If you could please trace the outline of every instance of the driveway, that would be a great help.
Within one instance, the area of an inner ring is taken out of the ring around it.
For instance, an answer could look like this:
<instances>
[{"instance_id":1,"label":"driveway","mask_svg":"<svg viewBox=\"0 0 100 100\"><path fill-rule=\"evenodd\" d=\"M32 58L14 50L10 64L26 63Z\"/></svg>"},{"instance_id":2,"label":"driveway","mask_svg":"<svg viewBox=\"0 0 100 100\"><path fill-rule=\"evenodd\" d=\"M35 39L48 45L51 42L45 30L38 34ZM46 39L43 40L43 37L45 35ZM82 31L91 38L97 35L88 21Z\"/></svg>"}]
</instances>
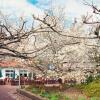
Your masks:
<instances>
[{"instance_id":1,"label":"driveway","mask_svg":"<svg viewBox=\"0 0 100 100\"><path fill-rule=\"evenodd\" d=\"M16 90L17 87L16 86L4 85L0 85L0 100L32 100L28 98L17 93Z\"/></svg>"}]
</instances>

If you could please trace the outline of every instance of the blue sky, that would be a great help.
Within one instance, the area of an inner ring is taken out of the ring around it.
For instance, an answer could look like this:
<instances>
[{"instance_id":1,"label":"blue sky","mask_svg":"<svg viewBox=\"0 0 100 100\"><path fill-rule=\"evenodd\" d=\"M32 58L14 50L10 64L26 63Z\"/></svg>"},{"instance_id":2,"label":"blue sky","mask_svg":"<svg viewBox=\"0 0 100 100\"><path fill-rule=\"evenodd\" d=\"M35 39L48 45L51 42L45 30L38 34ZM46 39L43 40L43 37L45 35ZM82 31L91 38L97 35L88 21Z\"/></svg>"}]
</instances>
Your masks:
<instances>
[{"instance_id":1,"label":"blue sky","mask_svg":"<svg viewBox=\"0 0 100 100\"><path fill-rule=\"evenodd\" d=\"M33 4L33 5L38 3L38 0L27 0L28 2Z\"/></svg>"},{"instance_id":2,"label":"blue sky","mask_svg":"<svg viewBox=\"0 0 100 100\"><path fill-rule=\"evenodd\" d=\"M92 13L92 9L91 11L90 7L86 6L83 4L83 0L0 0L0 11L1 11L6 14L10 15L14 15L18 17L23 16L32 16L30 15L34 14L38 16L44 15L43 14L44 10L48 9L53 8L53 10L58 9L56 8L63 7L64 9L64 11L66 15L66 17L69 21L69 22L75 18L79 18L83 15L87 14L87 12L90 13ZM95 4L99 6L100 8L100 0L94 0ZM93 0L85 0L90 2Z\"/></svg>"}]
</instances>

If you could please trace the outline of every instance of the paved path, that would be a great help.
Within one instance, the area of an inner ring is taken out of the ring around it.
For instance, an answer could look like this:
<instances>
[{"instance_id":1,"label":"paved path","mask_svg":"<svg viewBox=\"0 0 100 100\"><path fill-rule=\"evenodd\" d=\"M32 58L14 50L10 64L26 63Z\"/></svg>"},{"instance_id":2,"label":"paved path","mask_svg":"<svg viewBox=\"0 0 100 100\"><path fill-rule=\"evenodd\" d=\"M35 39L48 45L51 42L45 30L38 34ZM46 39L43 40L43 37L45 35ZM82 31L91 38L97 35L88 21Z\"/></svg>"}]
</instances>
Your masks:
<instances>
[{"instance_id":1,"label":"paved path","mask_svg":"<svg viewBox=\"0 0 100 100\"><path fill-rule=\"evenodd\" d=\"M17 93L16 90L17 87L16 86L4 85L0 85L0 100L32 100L28 98Z\"/></svg>"}]
</instances>

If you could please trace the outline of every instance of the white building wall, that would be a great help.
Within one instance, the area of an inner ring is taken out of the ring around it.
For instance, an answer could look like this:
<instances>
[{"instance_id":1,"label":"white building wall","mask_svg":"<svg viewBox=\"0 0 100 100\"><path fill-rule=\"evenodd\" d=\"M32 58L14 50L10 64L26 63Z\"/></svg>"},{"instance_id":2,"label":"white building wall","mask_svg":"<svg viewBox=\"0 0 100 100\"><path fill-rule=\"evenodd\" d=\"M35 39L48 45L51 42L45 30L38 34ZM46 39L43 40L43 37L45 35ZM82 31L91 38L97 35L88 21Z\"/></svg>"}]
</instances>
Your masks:
<instances>
[{"instance_id":1,"label":"white building wall","mask_svg":"<svg viewBox=\"0 0 100 100\"><path fill-rule=\"evenodd\" d=\"M15 70L15 77L16 79L19 75L19 69L17 68L13 69Z\"/></svg>"},{"instance_id":2,"label":"white building wall","mask_svg":"<svg viewBox=\"0 0 100 100\"><path fill-rule=\"evenodd\" d=\"M2 77L4 80L5 76L5 69L3 69L1 70L2 74Z\"/></svg>"},{"instance_id":3,"label":"white building wall","mask_svg":"<svg viewBox=\"0 0 100 100\"><path fill-rule=\"evenodd\" d=\"M3 79L6 78L6 74L5 71L8 70L14 70L15 72L15 77L16 79L19 75L19 68L2 68L1 73L2 71L2 77ZM29 75L29 71L27 70L27 77ZM20 68L20 70L26 70L26 69Z\"/></svg>"},{"instance_id":4,"label":"white building wall","mask_svg":"<svg viewBox=\"0 0 100 100\"><path fill-rule=\"evenodd\" d=\"M6 78L6 74L5 71L8 70L15 70L12 68L2 68L1 73L2 71L2 78Z\"/></svg>"}]
</instances>

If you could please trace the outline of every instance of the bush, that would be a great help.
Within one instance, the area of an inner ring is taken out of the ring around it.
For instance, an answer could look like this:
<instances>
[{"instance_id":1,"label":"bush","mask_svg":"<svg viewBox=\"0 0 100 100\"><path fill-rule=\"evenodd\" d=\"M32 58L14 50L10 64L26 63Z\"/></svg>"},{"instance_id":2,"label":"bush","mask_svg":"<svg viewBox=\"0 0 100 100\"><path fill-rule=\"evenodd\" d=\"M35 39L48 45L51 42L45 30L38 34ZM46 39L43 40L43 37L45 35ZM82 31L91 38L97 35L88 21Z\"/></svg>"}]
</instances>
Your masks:
<instances>
[{"instance_id":1,"label":"bush","mask_svg":"<svg viewBox=\"0 0 100 100\"><path fill-rule=\"evenodd\" d=\"M91 74L90 76L87 77L86 82L88 84L92 82L93 82L94 78Z\"/></svg>"},{"instance_id":2,"label":"bush","mask_svg":"<svg viewBox=\"0 0 100 100\"><path fill-rule=\"evenodd\" d=\"M96 80L92 82L85 86L83 90L86 95L91 97L95 96L93 97L100 97L100 80Z\"/></svg>"},{"instance_id":3,"label":"bush","mask_svg":"<svg viewBox=\"0 0 100 100\"><path fill-rule=\"evenodd\" d=\"M38 94L39 92L40 91L36 88L33 88L32 91L32 93Z\"/></svg>"},{"instance_id":4,"label":"bush","mask_svg":"<svg viewBox=\"0 0 100 100\"><path fill-rule=\"evenodd\" d=\"M49 97L49 93L47 92L43 92L39 94L41 95L40 96L48 98Z\"/></svg>"},{"instance_id":5,"label":"bush","mask_svg":"<svg viewBox=\"0 0 100 100\"><path fill-rule=\"evenodd\" d=\"M78 97L78 100L86 100L86 98L84 97Z\"/></svg>"},{"instance_id":6,"label":"bush","mask_svg":"<svg viewBox=\"0 0 100 100\"><path fill-rule=\"evenodd\" d=\"M67 96L66 95L65 100L69 100L71 99Z\"/></svg>"},{"instance_id":7,"label":"bush","mask_svg":"<svg viewBox=\"0 0 100 100\"><path fill-rule=\"evenodd\" d=\"M96 77L94 80L94 78L90 76L90 77L87 78L87 83L85 84L79 84L75 86L76 88L82 90L83 93L90 97L94 97L92 98L91 99L91 100L95 100L95 98L95 97L99 97L99 99L96 99L96 100L100 100L100 79L99 77Z\"/></svg>"},{"instance_id":8,"label":"bush","mask_svg":"<svg viewBox=\"0 0 100 100\"><path fill-rule=\"evenodd\" d=\"M59 100L59 96L56 94L52 94L49 98L49 100Z\"/></svg>"},{"instance_id":9,"label":"bush","mask_svg":"<svg viewBox=\"0 0 100 100\"><path fill-rule=\"evenodd\" d=\"M89 100L100 100L95 97L91 97L91 99Z\"/></svg>"}]
</instances>

